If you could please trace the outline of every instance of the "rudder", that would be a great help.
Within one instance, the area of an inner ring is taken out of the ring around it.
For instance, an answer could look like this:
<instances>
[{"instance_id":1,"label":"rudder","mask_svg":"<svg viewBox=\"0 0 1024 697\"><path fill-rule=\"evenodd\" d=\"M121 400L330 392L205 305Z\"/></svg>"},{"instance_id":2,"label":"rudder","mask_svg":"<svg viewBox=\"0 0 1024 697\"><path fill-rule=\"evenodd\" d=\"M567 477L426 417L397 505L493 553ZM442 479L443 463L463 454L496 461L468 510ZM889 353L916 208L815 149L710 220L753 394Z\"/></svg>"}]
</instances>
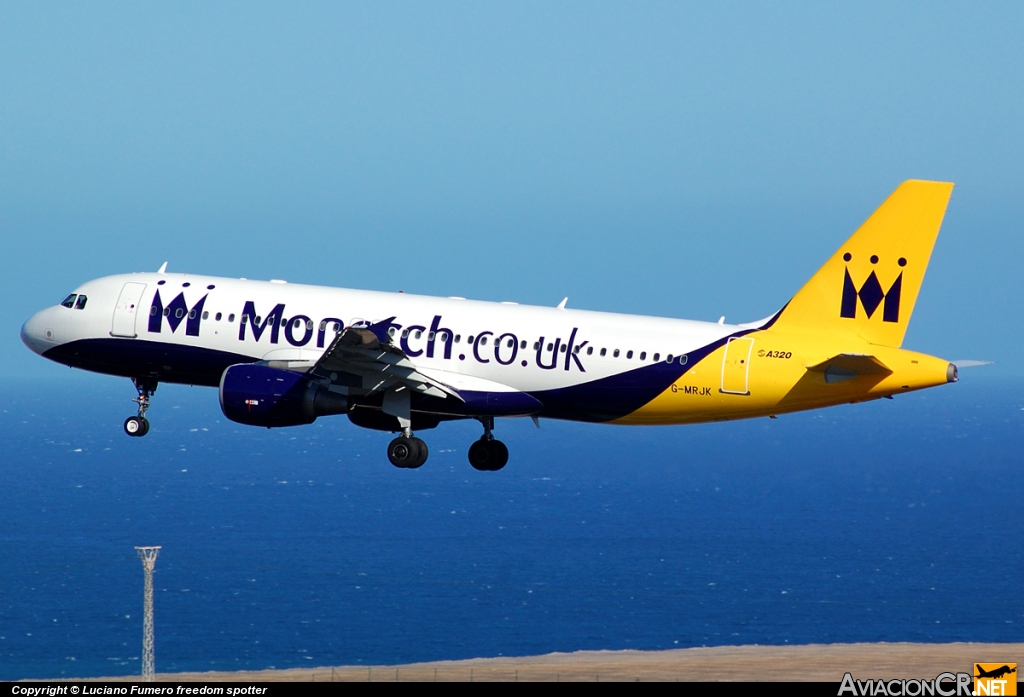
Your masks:
<instances>
[{"instance_id":1,"label":"rudder","mask_svg":"<svg viewBox=\"0 0 1024 697\"><path fill-rule=\"evenodd\" d=\"M807 329L854 337L870 343L896 347L901 346L953 188L953 183L910 180L902 183L798 292L782 311L773 327L779 330Z\"/></svg>"}]
</instances>

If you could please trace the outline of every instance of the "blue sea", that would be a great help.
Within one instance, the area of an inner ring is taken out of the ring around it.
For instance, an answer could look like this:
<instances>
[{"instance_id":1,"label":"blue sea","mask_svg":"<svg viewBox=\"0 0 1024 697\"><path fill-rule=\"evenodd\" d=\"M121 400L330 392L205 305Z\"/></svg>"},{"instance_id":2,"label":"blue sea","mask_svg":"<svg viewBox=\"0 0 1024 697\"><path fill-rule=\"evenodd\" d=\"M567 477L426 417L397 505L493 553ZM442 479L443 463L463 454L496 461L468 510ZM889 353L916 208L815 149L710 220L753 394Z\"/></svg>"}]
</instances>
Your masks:
<instances>
[{"instance_id":1,"label":"blue sea","mask_svg":"<svg viewBox=\"0 0 1024 697\"><path fill-rule=\"evenodd\" d=\"M484 474L471 470L464 451L481 433L476 422L447 424L421 434L431 446L430 460L417 471L396 470L385 459L388 434L359 430L343 418L323 418L311 426L271 431L235 425L220 414L215 390L162 385L156 394L150 435L132 440L120 431L135 394L128 381L69 372L63 381L8 380L0 384L0 679L137 674L140 669L143 573L134 545L162 545L155 576L156 665L158 672L405 662L596 649L660 649L712 645L885 641L1024 641L1022 470L1024 438L1024 380L987 378L979 367L957 384L871 403L752 421L682 427L634 428L524 420L499 421L497 432L513 453L505 471Z\"/></svg>"}]
</instances>

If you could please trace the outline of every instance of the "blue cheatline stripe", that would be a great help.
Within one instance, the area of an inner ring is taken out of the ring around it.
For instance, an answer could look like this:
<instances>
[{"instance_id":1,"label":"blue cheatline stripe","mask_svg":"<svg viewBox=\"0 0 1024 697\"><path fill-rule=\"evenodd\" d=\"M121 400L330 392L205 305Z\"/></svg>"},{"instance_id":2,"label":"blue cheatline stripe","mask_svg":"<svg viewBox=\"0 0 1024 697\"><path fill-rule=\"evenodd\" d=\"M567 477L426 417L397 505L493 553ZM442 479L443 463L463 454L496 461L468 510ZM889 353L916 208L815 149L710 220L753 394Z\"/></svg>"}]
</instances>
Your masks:
<instances>
[{"instance_id":1,"label":"blue cheatline stripe","mask_svg":"<svg viewBox=\"0 0 1024 697\"><path fill-rule=\"evenodd\" d=\"M660 362L571 387L534 392L530 394L544 404L542 417L595 422L604 422L621 418L635 411L654 399L689 370L730 339L756 331L749 329L732 334L688 353L686 364Z\"/></svg>"},{"instance_id":2,"label":"blue cheatline stripe","mask_svg":"<svg viewBox=\"0 0 1024 697\"><path fill-rule=\"evenodd\" d=\"M670 364L662 362L645 366L609 377L570 387L530 393L545 405L541 415L548 418L600 422L616 420L636 411L657 397L684 374L713 352L731 339L769 328L774 325L787 307L788 303L760 327L741 330L688 353L687 365L679 365L677 361Z\"/></svg>"},{"instance_id":3,"label":"blue cheatline stripe","mask_svg":"<svg viewBox=\"0 0 1024 697\"><path fill-rule=\"evenodd\" d=\"M98 338L73 341L45 351L43 356L58 363L95 372L125 377L150 377L162 382L218 387L222 372L232 364L256 362L254 357L210 349L132 339Z\"/></svg>"}]
</instances>

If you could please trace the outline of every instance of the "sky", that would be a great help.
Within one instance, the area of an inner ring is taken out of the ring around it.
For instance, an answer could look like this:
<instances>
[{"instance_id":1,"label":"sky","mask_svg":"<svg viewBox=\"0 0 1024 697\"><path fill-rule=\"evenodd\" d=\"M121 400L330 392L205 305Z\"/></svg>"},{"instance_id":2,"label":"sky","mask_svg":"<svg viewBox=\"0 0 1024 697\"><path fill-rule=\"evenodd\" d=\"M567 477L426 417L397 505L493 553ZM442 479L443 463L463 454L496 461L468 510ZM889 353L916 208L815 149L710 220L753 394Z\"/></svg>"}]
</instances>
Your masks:
<instances>
[{"instance_id":1,"label":"sky","mask_svg":"<svg viewBox=\"0 0 1024 697\"><path fill-rule=\"evenodd\" d=\"M952 360L987 358L991 375L1024 375L1020 365L1024 179L1024 9L1021 3L378 3L2 3L0 7L0 377L58 377L62 369L30 353L18 339L19 326L34 312L58 302L80 282L110 274L157 269L166 260L174 271L554 305L567 295L570 307L735 322L752 321L776 312L903 179L953 180L955 189L904 346Z\"/></svg>"}]
</instances>

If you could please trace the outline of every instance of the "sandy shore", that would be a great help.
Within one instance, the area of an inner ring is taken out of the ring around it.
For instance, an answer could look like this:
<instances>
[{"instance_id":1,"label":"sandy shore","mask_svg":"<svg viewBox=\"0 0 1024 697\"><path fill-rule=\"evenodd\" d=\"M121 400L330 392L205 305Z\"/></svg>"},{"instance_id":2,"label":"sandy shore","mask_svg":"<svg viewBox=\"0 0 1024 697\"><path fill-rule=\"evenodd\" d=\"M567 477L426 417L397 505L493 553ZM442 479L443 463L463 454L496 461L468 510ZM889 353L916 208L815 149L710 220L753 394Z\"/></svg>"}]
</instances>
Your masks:
<instances>
[{"instance_id":1,"label":"sandy shore","mask_svg":"<svg viewBox=\"0 0 1024 697\"><path fill-rule=\"evenodd\" d=\"M891 643L784 646L745 646L696 648L660 651L586 651L526 657L485 658L398 665L320 667L280 670L159 674L156 680L177 682L254 681L516 681L840 681L845 672L851 672L855 678L933 678L941 672L972 672L974 662L1024 663L1024 643L1004 644L961 643L939 644ZM124 677L104 680L138 680Z\"/></svg>"}]
</instances>

